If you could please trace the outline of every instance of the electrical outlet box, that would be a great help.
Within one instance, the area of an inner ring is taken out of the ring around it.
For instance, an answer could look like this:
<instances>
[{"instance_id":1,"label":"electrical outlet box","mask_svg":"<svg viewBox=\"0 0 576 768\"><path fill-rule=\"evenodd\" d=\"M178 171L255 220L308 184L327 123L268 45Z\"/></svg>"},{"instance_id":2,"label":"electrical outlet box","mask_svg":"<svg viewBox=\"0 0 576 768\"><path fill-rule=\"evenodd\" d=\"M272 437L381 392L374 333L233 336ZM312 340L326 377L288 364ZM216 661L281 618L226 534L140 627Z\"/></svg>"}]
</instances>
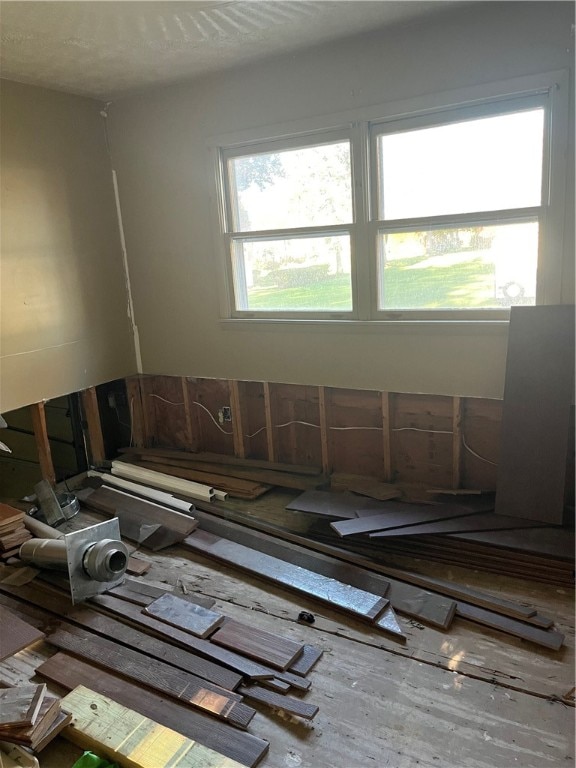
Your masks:
<instances>
[{"instance_id":1,"label":"electrical outlet box","mask_svg":"<svg viewBox=\"0 0 576 768\"><path fill-rule=\"evenodd\" d=\"M231 408L227 406L223 406L221 410L222 414L222 421L225 422L231 422L232 418L231 413Z\"/></svg>"}]
</instances>

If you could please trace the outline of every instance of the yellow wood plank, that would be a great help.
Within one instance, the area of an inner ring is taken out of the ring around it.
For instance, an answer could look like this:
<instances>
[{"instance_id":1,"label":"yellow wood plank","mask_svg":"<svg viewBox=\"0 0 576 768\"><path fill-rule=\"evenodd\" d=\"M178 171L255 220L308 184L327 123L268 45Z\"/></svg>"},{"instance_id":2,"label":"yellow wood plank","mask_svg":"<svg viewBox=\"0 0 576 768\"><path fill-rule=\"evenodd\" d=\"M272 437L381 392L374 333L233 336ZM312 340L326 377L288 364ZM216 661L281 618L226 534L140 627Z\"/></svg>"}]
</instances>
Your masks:
<instances>
[{"instance_id":1,"label":"yellow wood plank","mask_svg":"<svg viewBox=\"0 0 576 768\"><path fill-rule=\"evenodd\" d=\"M83 686L78 686L61 701L62 708L72 714L72 721L62 734L75 744L107 756L125 768L241 768L239 763L220 754L122 705Z\"/></svg>"},{"instance_id":2,"label":"yellow wood plank","mask_svg":"<svg viewBox=\"0 0 576 768\"><path fill-rule=\"evenodd\" d=\"M91 459L94 464L99 465L106 459L104 443L99 411L96 388L92 387L82 392L82 402L88 428L88 433Z\"/></svg>"},{"instance_id":3,"label":"yellow wood plank","mask_svg":"<svg viewBox=\"0 0 576 768\"><path fill-rule=\"evenodd\" d=\"M56 481L46 423L45 406L44 402L40 402L30 406L30 410L36 442L42 478L54 486Z\"/></svg>"}]
</instances>

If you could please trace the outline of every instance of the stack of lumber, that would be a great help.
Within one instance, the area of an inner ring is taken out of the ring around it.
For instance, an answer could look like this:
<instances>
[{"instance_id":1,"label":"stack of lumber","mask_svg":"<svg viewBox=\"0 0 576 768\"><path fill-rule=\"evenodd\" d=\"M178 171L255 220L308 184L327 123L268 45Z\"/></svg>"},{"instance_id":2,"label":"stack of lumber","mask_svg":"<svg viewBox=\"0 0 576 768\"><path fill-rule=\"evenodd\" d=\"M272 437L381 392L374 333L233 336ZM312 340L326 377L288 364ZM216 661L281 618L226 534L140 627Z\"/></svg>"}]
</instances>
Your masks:
<instances>
[{"instance_id":1,"label":"stack of lumber","mask_svg":"<svg viewBox=\"0 0 576 768\"><path fill-rule=\"evenodd\" d=\"M325 483L327 479L318 468L228 456L211 453L192 453L176 450L148 448L122 448L126 460L138 466L181 478L210 485L225 491L231 496L243 499L255 499L274 486L303 490L315 488Z\"/></svg>"},{"instance_id":2,"label":"stack of lumber","mask_svg":"<svg viewBox=\"0 0 576 768\"><path fill-rule=\"evenodd\" d=\"M18 586L0 584L0 603L16 613L53 626L55 616L60 620L47 639L58 651L35 670L39 676L70 691L81 685L90 690L82 696L104 696L118 707L134 711L155 723L245 766L253 766L267 753L269 742L247 731L255 713L252 703L307 721L315 717L319 707L300 698L310 687L309 673L322 655L321 650L298 640L237 621L215 609L213 600L192 594L177 596L166 589L137 579L129 579L122 585L79 606L73 606L66 592L42 582ZM64 704L72 713L76 732L78 709L67 696Z\"/></svg>"},{"instance_id":3,"label":"stack of lumber","mask_svg":"<svg viewBox=\"0 0 576 768\"><path fill-rule=\"evenodd\" d=\"M491 495L436 496L437 501L426 504L397 501L380 501L346 492L308 491L293 500L286 508L314 514L308 533L317 540L343 547L383 562L392 555L424 558L452 565L457 565L560 585L574 584L574 530L566 527L549 526L534 520L495 514L493 510L494 501Z\"/></svg>"},{"instance_id":4,"label":"stack of lumber","mask_svg":"<svg viewBox=\"0 0 576 768\"><path fill-rule=\"evenodd\" d=\"M5 561L18 554L20 546L26 541L32 537L24 525L25 512L0 502L0 559Z\"/></svg>"},{"instance_id":5,"label":"stack of lumber","mask_svg":"<svg viewBox=\"0 0 576 768\"><path fill-rule=\"evenodd\" d=\"M40 751L64 728L71 722L71 715L66 711L62 710L60 698L47 695L47 688L45 684L26 684L18 686L0 689L0 740L25 746L36 752Z\"/></svg>"},{"instance_id":6,"label":"stack of lumber","mask_svg":"<svg viewBox=\"0 0 576 768\"><path fill-rule=\"evenodd\" d=\"M453 583L394 568L336 546L312 539L308 536L291 532L252 517L242 516L243 525L229 521L230 511L216 505L197 510L203 529L208 530L215 536L227 535L236 543L253 550L252 561L257 562L265 555L273 554L277 558L305 568L314 573L345 576L348 584L367 589L374 588L380 582L389 585L386 594L392 608L399 613L423 623L446 630L455 618L464 619L522 639L557 652L564 645L564 635L553 628L553 620L539 614L533 608L497 598ZM188 547L191 539L203 532L197 531L184 543ZM237 564L230 557L229 564Z\"/></svg>"}]
</instances>

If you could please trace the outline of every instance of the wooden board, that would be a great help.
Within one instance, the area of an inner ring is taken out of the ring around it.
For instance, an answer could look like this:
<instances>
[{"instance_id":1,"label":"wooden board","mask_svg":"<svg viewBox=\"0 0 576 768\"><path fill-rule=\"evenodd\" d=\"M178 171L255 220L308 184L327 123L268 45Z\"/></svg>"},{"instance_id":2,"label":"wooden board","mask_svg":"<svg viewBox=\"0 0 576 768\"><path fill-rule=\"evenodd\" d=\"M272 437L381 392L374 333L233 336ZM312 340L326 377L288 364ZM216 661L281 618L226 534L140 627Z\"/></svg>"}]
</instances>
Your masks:
<instances>
[{"instance_id":1,"label":"wooden board","mask_svg":"<svg viewBox=\"0 0 576 768\"><path fill-rule=\"evenodd\" d=\"M567 449L570 432L570 410L574 395L574 305L544 306L512 307L510 317L500 452L496 499L496 513L537 520L550 524L562 524L565 520L565 490Z\"/></svg>"},{"instance_id":2,"label":"wooden board","mask_svg":"<svg viewBox=\"0 0 576 768\"><path fill-rule=\"evenodd\" d=\"M72 714L72 723L63 731L66 738L81 746L98 754L104 754L121 765L130 768L196 768L201 764L209 768L241 768L240 764L189 739L179 733L143 716L138 712L127 708L111 699L82 686L78 686L62 700L62 706Z\"/></svg>"},{"instance_id":3,"label":"wooden board","mask_svg":"<svg viewBox=\"0 0 576 768\"><path fill-rule=\"evenodd\" d=\"M213 633L224 621L224 615L198 606L167 593L157 598L144 608L144 613L153 616L159 620L188 632L198 637L204 638Z\"/></svg>"},{"instance_id":4,"label":"wooden board","mask_svg":"<svg viewBox=\"0 0 576 768\"><path fill-rule=\"evenodd\" d=\"M302 644L238 622L228 618L223 626L219 628L211 638L211 642L223 646L241 654L277 669L286 670L301 655L303 648Z\"/></svg>"},{"instance_id":5,"label":"wooden board","mask_svg":"<svg viewBox=\"0 0 576 768\"><path fill-rule=\"evenodd\" d=\"M193 708L214 716L238 727L246 729L255 712L238 700L240 697L234 693L218 687L189 673L183 672L128 648L118 646L113 642L73 627L70 631L57 630L47 638L50 643L115 673L154 689L169 697L190 705Z\"/></svg>"},{"instance_id":6,"label":"wooden board","mask_svg":"<svg viewBox=\"0 0 576 768\"><path fill-rule=\"evenodd\" d=\"M4 607L0 606L0 625L1 629L0 654L0 661L6 659L29 645L42 639L45 635L41 631L21 620L10 611Z\"/></svg>"},{"instance_id":7,"label":"wooden board","mask_svg":"<svg viewBox=\"0 0 576 768\"><path fill-rule=\"evenodd\" d=\"M323 651L320 649L308 644L304 644L301 655L290 665L289 670L292 673L304 676L308 675L313 668L322 656Z\"/></svg>"},{"instance_id":8,"label":"wooden board","mask_svg":"<svg viewBox=\"0 0 576 768\"><path fill-rule=\"evenodd\" d=\"M556 651L560 650L564 642L564 634L551 630L544 630L509 617L496 614L483 608L458 601L456 612L459 617L484 624L493 628Z\"/></svg>"},{"instance_id":9,"label":"wooden board","mask_svg":"<svg viewBox=\"0 0 576 768\"><path fill-rule=\"evenodd\" d=\"M184 541L185 547L238 567L296 591L301 592L344 611L371 621L376 618L388 603L386 599L349 586L262 553L255 557L254 551L240 544L197 530Z\"/></svg>"},{"instance_id":10,"label":"wooden board","mask_svg":"<svg viewBox=\"0 0 576 768\"><path fill-rule=\"evenodd\" d=\"M129 556L128 562L127 573L135 575L142 575L150 569L151 565L149 562L140 559L132 556Z\"/></svg>"},{"instance_id":11,"label":"wooden board","mask_svg":"<svg viewBox=\"0 0 576 768\"><path fill-rule=\"evenodd\" d=\"M383 482L377 479L363 476L343 473L333 473L330 478L330 485L332 490L337 491L349 491L378 500L384 501L389 499L401 497L403 491L392 484Z\"/></svg>"},{"instance_id":12,"label":"wooden board","mask_svg":"<svg viewBox=\"0 0 576 768\"><path fill-rule=\"evenodd\" d=\"M319 707L289 696L285 696L256 685L251 686L242 686L239 690L247 699L264 704L270 707L307 720L313 719L318 712Z\"/></svg>"},{"instance_id":13,"label":"wooden board","mask_svg":"<svg viewBox=\"0 0 576 768\"><path fill-rule=\"evenodd\" d=\"M158 638L154 638L142 631L129 626L117 620L82 606L68 615L67 620L90 631L98 634L106 638L113 638L115 642L137 650L158 660L203 679L228 690L235 690L242 680L242 676L235 672L191 652L175 646Z\"/></svg>"},{"instance_id":14,"label":"wooden board","mask_svg":"<svg viewBox=\"0 0 576 768\"><path fill-rule=\"evenodd\" d=\"M462 517L478 514L476 512L462 505L448 505L444 504L432 505L425 505L420 508L416 505L405 504L406 510L397 510L401 503L383 502L382 514L371 515L353 520L340 521L331 523L331 528L342 537L395 528L401 528L415 524L432 522L432 521ZM392 505L390 511L386 511L385 505Z\"/></svg>"},{"instance_id":15,"label":"wooden board","mask_svg":"<svg viewBox=\"0 0 576 768\"><path fill-rule=\"evenodd\" d=\"M502 550L510 550L545 557L550 557L570 563L574 563L575 543L575 537L574 530L570 528L538 528L531 530L524 530L520 531L510 530L494 532L479 532L450 535L450 539L460 542L472 542Z\"/></svg>"},{"instance_id":16,"label":"wooden board","mask_svg":"<svg viewBox=\"0 0 576 768\"><path fill-rule=\"evenodd\" d=\"M109 697L126 707L133 709L154 720L246 766L255 766L269 750L269 743L247 732L235 729L223 722L214 719L173 700L165 698L151 691L144 692L141 687L68 654L59 652L41 665L37 670L37 674L69 690L79 685L87 686Z\"/></svg>"},{"instance_id":17,"label":"wooden board","mask_svg":"<svg viewBox=\"0 0 576 768\"><path fill-rule=\"evenodd\" d=\"M374 532L369 534L369 538L382 538L398 536L407 536L428 535L515 529L522 529L543 526L539 522L490 513L480 513L451 519L438 520L433 522L410 525L410 526Z\"/></svg>"}]
</instances>

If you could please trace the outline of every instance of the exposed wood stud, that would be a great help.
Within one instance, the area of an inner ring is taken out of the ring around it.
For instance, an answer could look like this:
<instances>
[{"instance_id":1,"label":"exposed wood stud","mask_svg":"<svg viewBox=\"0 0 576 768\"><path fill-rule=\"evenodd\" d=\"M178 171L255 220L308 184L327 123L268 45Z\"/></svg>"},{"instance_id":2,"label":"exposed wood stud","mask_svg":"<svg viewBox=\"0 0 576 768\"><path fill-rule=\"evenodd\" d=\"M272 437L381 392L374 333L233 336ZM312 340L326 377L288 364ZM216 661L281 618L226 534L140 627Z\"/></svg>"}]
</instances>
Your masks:
<instances>
[{"instance_id":1,"label":"exposed wood stud","mask_svg":"<svg viewBox=\"0 0 576 768\"><path fill-rule=\"evenodd\" d=\"M384 479L389 482L392 481L391 443L390 438L390 431L391 427L390 420L390 410L392 395L387 392L381 392L382 412L382 430L383 452L383 467Z\"/></svg>"},{"instance_id":2,"label":"exposed wood stud","mask_svg":"<svg viewBox=\"0 0 576 768\"><path fill-rule=\"evenodd\" d=\"M452 488L456 489L460 487L461 479L462 457L462 431L463 401L461 397L454 397L453 402L452 429L453 433L452 438Z\"/></svg>"},{"instance_id":3,"label":"exposed wood stud","mask_svg":"<svg viewBox=\"0 0 576 768\"><path fill-rule=\"evenodd\" d=\"M131 425L132 445L139 447L145 447L147 438L143 413L142 397L140 381L140 377L135 376L126 379L127 396L131 421Z\"/></svg>"},{"instance_id":4,"label":"exposed wood stud","mask_svg":"<svg viewBox=\"0 0 576 768\"><path fill-rule=\"evenodd\" d=\"M264 382L263 386L264 388L264 403L265 409L266 431L267 444L268 460L272 462L276 460L273 426L272 415L271 397L270 386L268 382Z\"/></svg>"},{"instance_id":5,"label":"exposed wood stud","mask_svg":"<svg viewBox=\"0 0 576 768\"><path fill-rule=\"evenodd\" d=\"M241 458L245 458L244 434L240 395L239 390L239 382L235 380L229 380L231 412L233 434L234 452L235 456Z\"/></svg>"},{"instance_id":6,"label":"exposed wood stud","mask_svg":"<svg viewBox=\"0 0 576 768\"><path fill-rule=\"evenodd\" d=\"M191 451L196 452L198 449L198 433L197 423L193 415L190 405L190 398L188 388L188 381L186 377L182 377L181 381L182 385L182 394L184 405L188 443Z\"/></svg>"},{"instance_id":7,"label":"exposed wood stud","mask_svg":"<svg viewBox=\"0 0 576 768\"><path fill-rule=\"evenodd\" d=\"M55 472L52 459L47 429L46 421L45 406L44 401L30 406L30 410L37 447L42 478L47 481L54 486L56 482Z\"/></svg>"},{"instance_id":8,"label":"exposed wood stud","mask_svg":"<svg viewBox=\"0 0 576 768\"><path fill-rule=\"evenodd\" d=\"M319 412L320 424L321 444L322 466L322 471L328 475L331 471L331 465L329 449L327 420L326 399L326 389L322 386L318 386L319 404Z\"/></svg>"},{"instance_id":9,"label":"exposed wood stud","mask_svg":"<svg viewBox=\"0 0 576 768\"><path fill-rule=\"evenodd\" d=\"M91 462L95 465L100 465L106 459L104 443L96 389L94 386L82 392L82 404L87 424L89 445Z\"/></svg>"}]
</instances>

